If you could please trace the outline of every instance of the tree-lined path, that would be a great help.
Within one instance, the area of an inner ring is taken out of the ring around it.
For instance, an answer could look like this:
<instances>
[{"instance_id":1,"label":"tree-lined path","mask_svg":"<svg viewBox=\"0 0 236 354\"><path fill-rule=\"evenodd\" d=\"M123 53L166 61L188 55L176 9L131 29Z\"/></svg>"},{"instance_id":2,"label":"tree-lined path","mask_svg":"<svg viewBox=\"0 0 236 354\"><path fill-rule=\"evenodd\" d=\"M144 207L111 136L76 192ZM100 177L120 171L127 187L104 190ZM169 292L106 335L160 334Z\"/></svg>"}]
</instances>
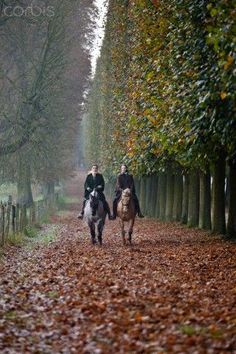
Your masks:
<instances>
[{"instance_id":1,"label":"tree-lined path","mask_svg":"<svg viewBox=\"0 0 236 354\"><path fill-rule=\"evenodd\" d=\"M235 260L236 218L236 97L235 6L233 0L76 0L72 1L50 0L2 0L0 4L0 234L0 353L7 354L71 354L150 353L209 354L236 353L236 264ZM106 196L110 196L121 164L127 164L129 172L134 175L137 195L145 218L135 222L132 246L123 246L118 220L106 222L102 247L91 245L88 227L76 217L81 207L85 173L73 172L83 166L88 170L94 162L98 164L107 184ZM57 194L65 183L64 200ZM94 60L99 50L99 37L102 42L95 69ZM65 209L54 211L58 201ZM48 210L51 220L44 221Z\"/></svg>"},{"instance_id":2,"label":"tree-lined path","mask_svg":"<svg viewBox=\"0 0 236 354\"><path fill-rule=\"evenodd\" d=\"M122 245L118 221L107 221L104 236L104 246L91 246L88 229L84 223L76 218L79 208L78 203L69 205L69 209L52 217L52 222L58 230L57 238L48 244L38 243L32 247L24 246L18 250L9 249L5 250L1 262L0 299L0 353L168 353L235 353L236 318L235 303L236 296L235 277L236 273L235 260L235 245L220 238L195 229L190 229L174 223L162 223L152 219L145 218L136 222L132 247ZM76 175L65 187L71 198L82 194L80 187L84 175Z\"/></svg>"}]
</instances>

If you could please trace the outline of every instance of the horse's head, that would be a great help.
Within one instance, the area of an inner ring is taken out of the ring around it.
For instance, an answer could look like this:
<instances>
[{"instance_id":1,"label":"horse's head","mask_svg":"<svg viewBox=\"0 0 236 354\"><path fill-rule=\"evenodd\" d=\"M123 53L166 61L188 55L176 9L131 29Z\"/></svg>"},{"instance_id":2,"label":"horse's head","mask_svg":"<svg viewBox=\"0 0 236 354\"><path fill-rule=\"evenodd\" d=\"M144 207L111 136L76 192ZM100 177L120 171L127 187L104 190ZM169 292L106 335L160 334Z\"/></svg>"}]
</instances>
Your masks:
<instances>
[{"instance_id":1,"label":"horse's head","mask_svg":"<svg viewBox=\"0 0 236 354\"><path fill-rule=\"evenodd\" d=\"M130 201L131 197L132 193L131 195L131 190L128 188L126 188L126 189L122 191L121 200L122 205L124 209L125 212L126 210L127 212L128 208Z\"/></svg>"},{"instance_id":2,"label":"horse's head","mask_svg":"<svg viewBox=\"0 0 236 354\"><path fill-rule=\"evenodd\" d=\"M90 194L89 196L90 206L92 210L92 216L95 216L96 212L97 208L98 210L99 201L98 192L94 189Z\"/></svg>"},{"instance_id":3,"label":"horse's head","mask_svg":"<svg viewBox=\"0 0 236 354\"><path fill-rule=\"evenodd\" d=\"M131 192L130 188L127 188L122 191L122 196L125 197L130 197L131 196Z\"/></svg>"}]
</instances>

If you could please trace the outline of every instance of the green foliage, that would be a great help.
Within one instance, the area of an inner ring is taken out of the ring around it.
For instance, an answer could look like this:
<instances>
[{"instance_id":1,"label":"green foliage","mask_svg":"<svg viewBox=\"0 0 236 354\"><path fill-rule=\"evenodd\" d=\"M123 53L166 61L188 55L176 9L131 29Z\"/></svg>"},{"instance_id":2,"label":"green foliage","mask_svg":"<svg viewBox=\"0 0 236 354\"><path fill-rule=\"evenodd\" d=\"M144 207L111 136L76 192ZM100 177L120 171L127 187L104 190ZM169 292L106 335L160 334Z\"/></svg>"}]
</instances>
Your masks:
<instances>
[{"instance_id":1,"label":"green foliage","mask_svg":"<svg viewBox=\"0 0 236 354\"><path fill-rule=\"evenodd\" d=\"M184 325L180 327L181 332L184 334L186 334L190 336L193 335L197 334L196 328L191 325Z\"/></svg>"},{"instance_id":2,"label":"green foliage","mask_svg":"<svg viewBox=\"0 0 236 354\"><path fill-rule=\"evenodd\" d=\"M159 1L151 1L145 0L124 2L110 0L105 38L91 95L86 122L88 128L86 132L90 146L86 146L87 160L98 159L103 165L108 176L122 162L128 163L134 172L141 175L165 169L168 164L179 165L183 168L196 167L205 170L217 157L218 153L223 149L229 158L236 150L235 79L235 31L233 2L220 0L212 1L183 0Z\"/></svg>"},{"instance_id":3,"label":"green foliage","mask_svg":"<svg viewBox=\"0 0 236 354\"><path fill-rule=\"evenodd\" d=\"M31 225L29 225L25 227L24 232L25 236L30 237L28 238L33 238L37 236L38 230L37 228Z\"/></svg>"},{"instance_id":4,"label":"green foliage","mask_svg":"<svg viewBox=\"0 0 236 354\"><path fill-rule=\"evenodd\" d=\"M59 195L57 201L57 206L59 210L63 210L67 209L68 203L69 205L74 204L78 204L80 202L78 198L79 197L73 197L67 196L60 194Z\"/></svg>"},{"instance_id":5,"label":"green foliage","mask_svg":"<svg viewBox=\"0 0 236 354\"><path fill-rule=\"evenodd\" d=\"M15 233L17 234L10 234L7 239L6 244L6 245L10 245L17 246L22 245L24 243L24 239L20 233ZM2 250L5 248L1 247ZM1 253L0 256L1 258Z\"/></svg>"}]
</instances>

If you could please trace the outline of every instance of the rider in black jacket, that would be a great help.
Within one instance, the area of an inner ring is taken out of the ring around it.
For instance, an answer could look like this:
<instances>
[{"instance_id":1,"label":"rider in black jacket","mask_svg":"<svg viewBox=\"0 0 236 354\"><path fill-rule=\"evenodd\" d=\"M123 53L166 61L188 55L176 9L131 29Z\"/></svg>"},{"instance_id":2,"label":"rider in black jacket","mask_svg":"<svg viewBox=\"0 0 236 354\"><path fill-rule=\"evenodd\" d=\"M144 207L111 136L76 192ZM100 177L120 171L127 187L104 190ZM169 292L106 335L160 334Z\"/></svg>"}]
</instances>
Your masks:
<instances>
[{"instance_id":1,"label":"rider in black jacket","mask_svg":"<svg viewBox=\"0 0 236 354\"><path fill-rule=\"evenodd\" d=\"M122 193L122 190L129 188L131 191L136 210L139 217L142 218L144 217L142 213L141 212L138 198L136 194L133 176L130 174L128 172L127 166L123 164L122 166L121 164L121 173L118 175L116 184L115 193L115 197L113 201L113 213L112 220L116 219L117 213L117 205Z\"/></svg>"},{"instance_id":2,"label":"rider in black jacket","mask_svg":"<svg viewBox=\"0 0 236 354\"><path fill-rule=\"evenodd\" d=\"M101 200L103 204L104 210L106 210L108 215L109 219L111 219L110 207L105 198L104 191L105 184L104 179L102 174L98 173L98 165L94 164L92 167L91 173L88 174L85 181L84 186L84 198L83 203L82 210L78 217L78 218L82 219L84 214L84 210L86 201L89 199L89 194L94 190L92 189L96 189L99 195L99 199Z\"/></svg>"}]
</instances>

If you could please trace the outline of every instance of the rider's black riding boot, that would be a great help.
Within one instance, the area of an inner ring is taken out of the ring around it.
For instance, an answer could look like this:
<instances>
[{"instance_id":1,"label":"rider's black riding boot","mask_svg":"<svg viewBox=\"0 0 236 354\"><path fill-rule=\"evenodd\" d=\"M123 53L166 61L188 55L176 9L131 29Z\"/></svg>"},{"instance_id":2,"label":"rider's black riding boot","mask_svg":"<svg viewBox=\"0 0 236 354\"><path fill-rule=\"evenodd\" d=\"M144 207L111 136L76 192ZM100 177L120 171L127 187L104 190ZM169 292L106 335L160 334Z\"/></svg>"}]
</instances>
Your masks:
<instances>
[{"instance_id":1,"label":"rider's black riding boot","mask_svg":"<svg viewBox=\"0 0 236 354\"><path fill-rule=\"evenodd\" d=\"M112 220L115 220L117 215L117 201L116 198L113 202L113 211Z\"/></svg>"},{"instance_id":2,"label":"rider's black riding boot","mask_svg":"<svg viewBox=\"0 0 236 354\"><path fill-rule=\"evenodd\" d=\"M113 219L112 218L109 205L107 201L105 199L103 203L104 209L106 212L107 212L109 220Z\"/></svg>"},{"instance_id":3,"label":"rider's black riding boot","mask_svg":"<svg viewBox=\"0 0 236 354\"><path fill-rule=\"evenodd\" d=\"M144 216L141 212L138 198L136 198L138 197L134 198L135 206L137 213L138 217L143 218Z\"/></svg>"},{"instance_id":4,"label":"rider's black riding boot","mask_svg":"<svg viewBox=\"0 0 236 354\"><path fill-rule=\"evenodd\" d=\"M86 203L86 199L84 199L83 202L82 209L79 215L78 216L79 219L82 219L84 214L85 205Z\"/></svg>"}]
</instances>

